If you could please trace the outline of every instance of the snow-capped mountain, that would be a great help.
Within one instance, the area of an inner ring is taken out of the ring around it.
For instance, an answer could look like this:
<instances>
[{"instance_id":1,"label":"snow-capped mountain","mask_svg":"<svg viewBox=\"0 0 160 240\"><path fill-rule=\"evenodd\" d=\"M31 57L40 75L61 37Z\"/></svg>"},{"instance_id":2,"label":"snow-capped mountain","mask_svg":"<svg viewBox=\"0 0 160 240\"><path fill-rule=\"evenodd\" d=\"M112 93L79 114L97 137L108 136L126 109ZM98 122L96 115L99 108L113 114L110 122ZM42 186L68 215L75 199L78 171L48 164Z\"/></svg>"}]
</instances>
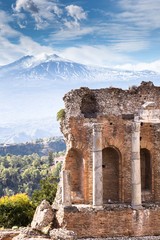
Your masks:
<instances>
[{"instance_id":1,"label":"snow-capped mountain","mask_svg":"<svg viewBox=\"0 0 160 240\"><path fill-rule=\"evenodd\" d=\"M65 81L69 80L69 82L81 81L82 82L97 81L101 82L106 81L118 80L119 81L128 81L132 79L138 79L140 78L144 80L149 78L153 79L157 77L157 73L152 71L136 71L138 72L120 70L103 67L88 66L83 64L78 63L62 58L57 55L53 54L54 55L42 55L37 57L31 56L26 56L12 63L5 66L0 67L0 77L4 77L8 79L12 77L12 78L17 79L21 79L42 80L42 79L58 81Z\"/></svg>"},{"instance_id":2,"label":"snow-capped mountain","mask_svg":"<svg viewBox=\"0 0 160 240\"><path fill-rule=\"evenodd\" d=\"M77 88L86 86L92 88L96 88L113 86L117 87L126 88L133 85L138 84L142 81L149 81L158 82L160 75L156 72L145 70L147 71L127 71L104 67L90 66L68 60L55 55L46 55L42 54L38 56L25 56L14 62L0 67L0 142L15 142L28 141L37 137L48 137L60 134L56 120L56 114L59 109L64 107L62 99L64 94L73 88ZM49 124L47 118L51 120Z\"/></svg>"}]
</instances>

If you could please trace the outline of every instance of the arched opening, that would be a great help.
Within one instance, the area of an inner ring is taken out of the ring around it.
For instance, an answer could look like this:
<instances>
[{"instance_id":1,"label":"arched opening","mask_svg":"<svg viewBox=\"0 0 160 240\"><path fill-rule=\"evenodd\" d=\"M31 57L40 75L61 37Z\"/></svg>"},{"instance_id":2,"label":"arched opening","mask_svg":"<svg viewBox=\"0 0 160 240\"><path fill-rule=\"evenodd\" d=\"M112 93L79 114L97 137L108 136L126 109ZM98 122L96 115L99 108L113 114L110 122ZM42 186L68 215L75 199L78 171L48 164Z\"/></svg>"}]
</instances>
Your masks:
<instances>
[{"instance_id":1,"label":"arched opening","mask_svg":"<svg viewBox=\"0 0 160 240\"><path fill-rule=\"evenodd\" d=\"M85 118L92 118L96 117L97 107L97 102L94 94L92 93L87 93L89 94L85 94L82 99L81 106L81 113L83 113Z\"/></svg>"},{"instance_id":2,"label":"arched opening","mask_svg":"<svg viewBox=\"0 0 160 240\"><path fill-rule=\"evenodd\" d=\"M106 203L110 202L111 201L115 202L119 201L119 167L120 155L118 151L115 148L111 147L106 147L108 148L104 148L102 152L103 160L102 168L103 170L103 202Z\"/></svg>"},{"instance_id":3,"label":"arched opening","mask_svg":"<svg viewBox=\"0 0 160 240\"><path fill-rule=\"evenodd\" d=\"M70 149L68 152L66 159L66 164L65 169L70 171L70 175L71 191L72 203L79 203L82 201L83 197L83 177L84 173L83 164L83 159L82 155L80 151L76 149Z\"/></svg>"},{"instance_id":4,"label":"arched opening","mask_svg":"<svg viewBox=\"0 0 160 240\"><path fill-rule=\"evenodd\" d=\"M151 163L151 158L150 151L148 149L144 148L143 147L140 151L141 165L141 186L142 192L145 191L151 191L152 182L152 178Z\"/></svg>"}]
</instances>

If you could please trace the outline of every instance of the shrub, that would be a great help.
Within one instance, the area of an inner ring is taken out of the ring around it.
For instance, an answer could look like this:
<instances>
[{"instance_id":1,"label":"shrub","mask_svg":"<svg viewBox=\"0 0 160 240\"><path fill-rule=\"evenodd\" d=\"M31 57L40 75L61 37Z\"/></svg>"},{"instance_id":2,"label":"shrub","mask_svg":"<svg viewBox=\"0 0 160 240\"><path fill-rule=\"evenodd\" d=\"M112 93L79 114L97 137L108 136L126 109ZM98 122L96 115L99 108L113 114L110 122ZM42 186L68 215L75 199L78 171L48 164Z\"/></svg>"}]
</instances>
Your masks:
<instances>
[{"instance_id":1,"label":"shrub","mask_svg":"<svg viewBox=\"0 0 160 240\"><path fill-rule=\"evenodd\" d=\"M60 121L64 119L65 117L65 111L66 110L62 109L58 111L57 114L57 121Z\"/></svg>"},{"instance_id":2,"label":"shrub","mask_svg":"<svg viewBox=\"0 0 160 240\"><path fill-rule=\"evenodd\" d=\"M10 228L13 226L27 226L31 221L33 217L34 211L35 210L29 198L26 194L24 194L20 193L22 194L18 194L11 196L5 196L0 198L0 227Z\"/></svg>"}]
</instances>

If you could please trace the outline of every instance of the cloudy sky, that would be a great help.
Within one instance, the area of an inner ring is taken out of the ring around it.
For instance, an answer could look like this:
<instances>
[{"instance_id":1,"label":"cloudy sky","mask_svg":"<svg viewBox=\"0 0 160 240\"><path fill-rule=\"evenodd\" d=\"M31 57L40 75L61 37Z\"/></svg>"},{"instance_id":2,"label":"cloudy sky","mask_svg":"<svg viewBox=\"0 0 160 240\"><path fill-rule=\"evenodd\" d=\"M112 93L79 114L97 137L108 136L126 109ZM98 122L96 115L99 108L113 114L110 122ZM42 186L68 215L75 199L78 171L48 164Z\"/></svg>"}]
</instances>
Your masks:
<instances>
[{"instance_id":1,"label":"cloudy sky","mask_svg":"<svg viewBox=\"0 0 160 240\"><path fill-rule=\"evenodd\" d=\"M160 7L160 0L79 0L75 1L67 0L0 0L0 65L5 65L25 55L35 55L43 52L48 53L56 53L63 57L83 63L105 66L114 66L129 69L148 69L160 71Z\"/></svg>"}]
</instances>

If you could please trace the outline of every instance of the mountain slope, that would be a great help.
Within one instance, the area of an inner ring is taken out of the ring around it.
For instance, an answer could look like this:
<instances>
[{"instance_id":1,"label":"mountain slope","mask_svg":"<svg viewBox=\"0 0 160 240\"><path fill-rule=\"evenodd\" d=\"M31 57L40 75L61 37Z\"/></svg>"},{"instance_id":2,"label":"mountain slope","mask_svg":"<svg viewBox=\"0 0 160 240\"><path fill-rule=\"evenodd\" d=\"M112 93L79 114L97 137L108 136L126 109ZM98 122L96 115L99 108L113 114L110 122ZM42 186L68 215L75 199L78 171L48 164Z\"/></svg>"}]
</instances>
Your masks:
<instances>
[{"instance_id":1,"label":"mountain slope","mask_svg":"<svg viewBox=\"0 0 160 240\"><path fill-rule=\"evenodd\" d=\"M58 81L79 81L83 82L94 81L106 81L117 80L121 81L127 79L126 80L143 78L144 81L147 78L153 78L151 79L157 78L158 73L151 71L138 71L138 72L119 70L102 67L97 67L89 66L71 61L66 59L61 58L55 54L53 55L40 57L26 56L12 63L2 67L0 67L0 77L8 79L12 77L14 80L17 79L31 79L32 81L36 79L44 79Z\"/></svg>"},{"instance_id":2,"label":"mountain slope","mask_svg":"<svg viewBox=\"0 0 160 240\"><path fill-rule=\"evenodd\" d=\"M66 150L66 146L64 140L61 138L63 137L57 137L49 139L43 140L45 139L38 140L34 142L30 142L18 144L0 144L0 154L1 156L5 156L6 154L19 155L30 155L34 153L36 153L40 156L48 155L50 151L51 152L57 152L64 151Z\"/></svg>"}]
</instances>

